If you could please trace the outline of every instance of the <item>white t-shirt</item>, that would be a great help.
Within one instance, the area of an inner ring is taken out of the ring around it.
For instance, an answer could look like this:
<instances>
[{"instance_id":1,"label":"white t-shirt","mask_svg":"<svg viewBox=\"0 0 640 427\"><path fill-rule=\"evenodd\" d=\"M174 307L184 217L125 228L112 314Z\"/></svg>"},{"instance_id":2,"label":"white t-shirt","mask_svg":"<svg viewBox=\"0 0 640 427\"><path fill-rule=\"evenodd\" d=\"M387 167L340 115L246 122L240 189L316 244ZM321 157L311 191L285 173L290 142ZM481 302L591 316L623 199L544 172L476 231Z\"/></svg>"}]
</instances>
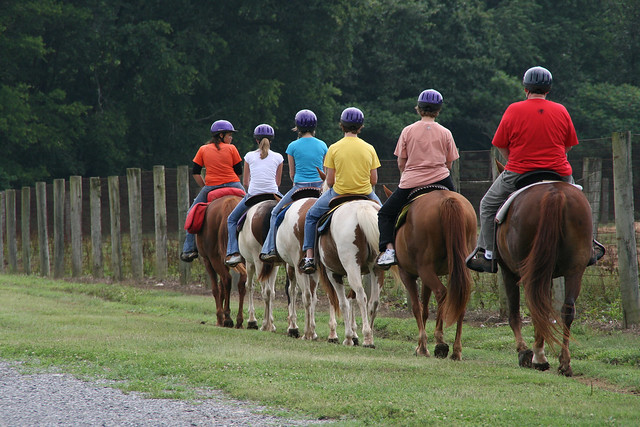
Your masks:
<instances>
[{"instance_id":1,"label":"white t-shirt","mask_svg":"<svg viewBox=\"0 0 640 427\"><path fill-rule=\"evenodd\" d=\"M261 160L259 150L247 153L244 158L249 167L250 175L250 182L248 190L248 194L252 196L265 193L278 193L278 188L275 178L279 165L283 163L283 156L276 152L269 150L268 156Z\"/></svg>"}]
</instances>

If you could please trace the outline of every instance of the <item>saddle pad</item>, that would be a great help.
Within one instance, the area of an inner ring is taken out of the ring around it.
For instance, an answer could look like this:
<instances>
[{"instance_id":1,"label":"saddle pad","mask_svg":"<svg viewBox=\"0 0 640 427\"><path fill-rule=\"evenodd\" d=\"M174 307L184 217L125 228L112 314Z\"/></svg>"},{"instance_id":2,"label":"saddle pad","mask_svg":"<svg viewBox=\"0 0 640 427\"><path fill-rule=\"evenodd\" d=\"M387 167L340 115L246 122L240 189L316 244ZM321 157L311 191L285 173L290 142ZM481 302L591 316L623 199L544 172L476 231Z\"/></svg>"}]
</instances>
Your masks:
<instances>
[{"instance_id":1,"label":"saddle pad","mask_svg":"<svg viewBox=\"0 0 640 427\"><path fill-rule=\"evenodd\" d=\"M564 182L562 181L541 181L526 186L512 193L511 194L499 209L496 215L495 222L501 224L504 220L506 216L510 206L516 196L529 188L537 185L546 184L551 184L557 182ZM570 184L582 191L583 187L577 184Z\"/></svg>"},{"instance_id":2,"label":"saddle pad","mask_svg":"<svg viewBox=\"0 0 640 427\"><path fill-rule=\"evenodd\" d=\"M197 234L201 230L204 219L204 215L209 203L202 202L195 205L193 207L189 212L185 221L184 228L188 233L193 234Z\"/></svg>"},{"instance_id":3,"label":"saddle pad","mask_svg":"<svg viewBox=\"0 0 640 427\"><path fill-rule=\"evenodd\" d=\"M280 200L281 198L278 194L274 193L261 193L263 194L259 194L251 196L245 201L245 204L248 208L257 204L263 201L272 200Z\"/></svg>"},{"instance_id":4,"label":"saddle pad","mask_svg":"<svg viewBox=\"0 0 640 427\"><path fill-rule=\"evenodd\" d=\"M395 230L397 230L404 224L409 209L412 203L419 198L425 195L429 192L435 190L435 188L428 191L420 193L415 196L410 198L406 204L402 207L396 221Z\"/></svg>"},{"instance_id":5,"label":"saddle pad","mask_svg":"<svg viewBox=\"0 0 640 427\"><path fill-rule=\"evenodd\" d=\"M207 197L207 201L210 202L216 199L229 195L244 197L246 193L244 190L234 187L222 187L213 190L208 193Z\"/></svg>"}]
</instances>

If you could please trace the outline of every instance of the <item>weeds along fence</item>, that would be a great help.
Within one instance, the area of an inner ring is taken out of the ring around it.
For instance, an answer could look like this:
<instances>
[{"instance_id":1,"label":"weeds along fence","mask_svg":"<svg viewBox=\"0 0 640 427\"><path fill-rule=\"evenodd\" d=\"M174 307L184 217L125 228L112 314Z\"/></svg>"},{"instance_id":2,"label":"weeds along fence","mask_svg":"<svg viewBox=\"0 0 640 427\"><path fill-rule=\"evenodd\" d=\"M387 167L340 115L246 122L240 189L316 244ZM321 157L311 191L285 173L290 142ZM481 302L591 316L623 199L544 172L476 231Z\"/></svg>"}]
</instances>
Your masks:
<instances>
[{"instance_id":1,"label":"weeds along fence","mask_svg":"<svg viewBox=\"0 0 640 427\"><path fill-rule=\"evenodd\" d=\"M32 187L0 191L0 272L23 273L57 277L106 277L115 280L150 278L160 281L169 278L177 278L184 284L195 282L208 283L200 263L186 264L178 258L184 237L183 225L188 207L199 190L188 167L168 168L156 165L151 172L131 167L124 176L58 179L50 183L38 182ZM634 274L632 264L637 264L635 219L640 217L640 200L640 174L632 175L631 170L640 171L640 156L631 157L631 145L639 137L628 132L614 134L608 138L581 141L569 154L576 182L583 186L593 210L594 232L607 248L607 254L598 266L587 269L585 282L604 289L610 281L616 283L628 274L637 280L637 266ZM487 151L461 151L461 159L454 163L453 177L457 188L478 209L482 197L497 174L493 159L497 152ZM479 306L492 303L499 295L496 275L476 275L476 296ZM400 178L395 159L383 161L376 190L384 201L383 185L395 189ZM633 253L620 262L619 248L622 239L624 248L634 247ZM285 166L281 191L286 192L292 185ZM613 288L605 294L614 304L620 293ZM623 217L624 223L616 228Z\"/></svg>"}]
</instances>

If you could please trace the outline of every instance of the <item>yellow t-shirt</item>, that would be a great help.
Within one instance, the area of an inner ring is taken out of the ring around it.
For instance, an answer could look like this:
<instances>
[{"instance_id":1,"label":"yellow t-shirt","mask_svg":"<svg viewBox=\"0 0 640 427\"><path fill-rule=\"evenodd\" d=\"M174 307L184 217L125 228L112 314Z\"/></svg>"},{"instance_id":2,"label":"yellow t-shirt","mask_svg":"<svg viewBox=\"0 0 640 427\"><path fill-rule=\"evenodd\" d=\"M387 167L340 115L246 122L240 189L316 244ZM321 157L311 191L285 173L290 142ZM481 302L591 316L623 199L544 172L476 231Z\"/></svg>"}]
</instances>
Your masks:
<instances>
[{"instance_id":1,"label":"yellow t-shirt","mask_svg":"<svg viewBox=\"0 0 640 427\"><path fill-rule=\"evenodd\" d=\"M381 165L374 147L358 137L345 137L330 146L325 158L324 166L330 168L335 169L335 183L333 187L334 191L339 194L369 194L373 191L370 180L371 170L379 168Z\"/></svg>"}]
</instances>

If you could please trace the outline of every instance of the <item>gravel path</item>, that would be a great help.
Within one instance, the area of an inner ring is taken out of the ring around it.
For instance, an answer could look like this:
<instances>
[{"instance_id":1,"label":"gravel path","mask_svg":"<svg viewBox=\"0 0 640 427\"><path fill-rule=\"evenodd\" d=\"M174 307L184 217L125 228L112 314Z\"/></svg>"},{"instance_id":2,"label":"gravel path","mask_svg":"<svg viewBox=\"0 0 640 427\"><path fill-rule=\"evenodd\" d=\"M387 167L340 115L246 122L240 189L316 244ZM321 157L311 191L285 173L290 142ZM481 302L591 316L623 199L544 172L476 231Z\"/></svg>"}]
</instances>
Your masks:
<instances>
[{"instance_id":1,"label":"gravel path","mask_svg":"<svg viewBox=\"0 0 640 427\"><path fill-rule=\"evenodd\" d=\"M289 426L317 424L318 420L295 420L276 417L264 413L266 408L224 397L221 392L211 392L209 398L196 402L161 399L146 399L135 393L125 394L118 390L105 385L78 380L68 374L44 373L22 375L16 368L16 364L0 361L0 426L186 426L247 426L266 425Z\"/></svg>"}]
</instances>

